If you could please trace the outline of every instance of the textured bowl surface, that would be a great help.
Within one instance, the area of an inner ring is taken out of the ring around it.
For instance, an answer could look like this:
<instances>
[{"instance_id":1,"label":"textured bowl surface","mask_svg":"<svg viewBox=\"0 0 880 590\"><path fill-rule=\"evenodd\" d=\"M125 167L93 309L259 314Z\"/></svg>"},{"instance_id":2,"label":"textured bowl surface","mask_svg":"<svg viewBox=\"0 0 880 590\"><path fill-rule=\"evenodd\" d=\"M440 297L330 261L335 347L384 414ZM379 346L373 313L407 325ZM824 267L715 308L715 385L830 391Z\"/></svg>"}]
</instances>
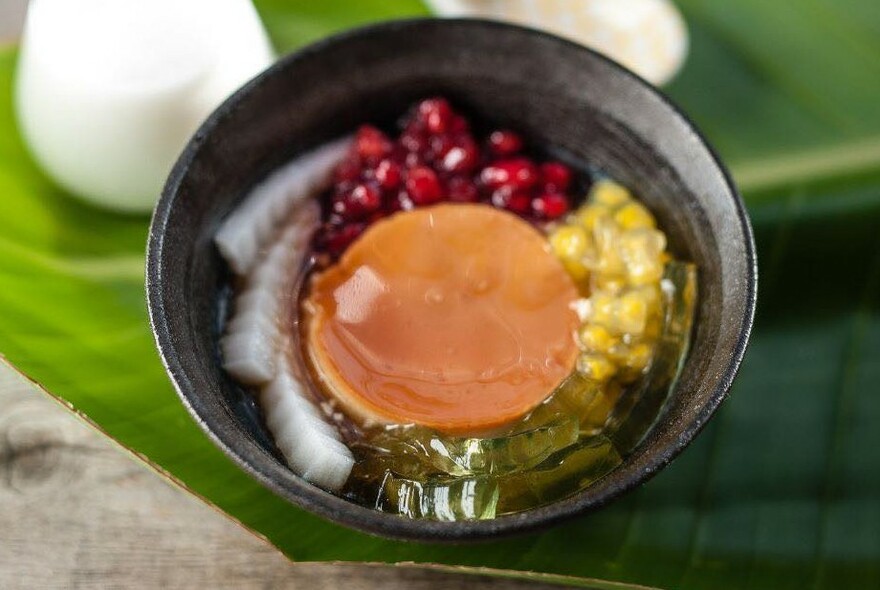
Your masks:
<instances>
[{"instance_id":1,"label":"textured bowl surface","mask_svg":"<svg viewBox=\"0 0 880 590\"><path fill-rule=\"evenodd\" d=\"M171 174L153 218L148 254L147 289L150 315L160 352L175 386L198 423L229 456L270 489L299 506L347 526L386 536L437 541L454 541L485 538L544 527L601 506L644 481L668 464L698 433L726 395L743 356L752 323L756 296L756 264L751 229L743 204L722 164L687 118L653 88L621 67L582 47L540 32L484 21L428 19L385 23L342 34L285 57L226 101L194 136ZM240 202L248 188L280 164L367 121L389 122L418 98L445 94L477 119L518 129L535 145L551 145L569 159L595 165L634 190L653 211L669 237L673 253L698 265L700 298L690 357L656 424L616 470L577 495L551 505L487 521L453 522L418 521L372 511L327 493L301 480L280 461L250 396L224 374L215 351L223 313L220 301L229 276L211 241L218 224Z\"/></svg>"}]
</instances>

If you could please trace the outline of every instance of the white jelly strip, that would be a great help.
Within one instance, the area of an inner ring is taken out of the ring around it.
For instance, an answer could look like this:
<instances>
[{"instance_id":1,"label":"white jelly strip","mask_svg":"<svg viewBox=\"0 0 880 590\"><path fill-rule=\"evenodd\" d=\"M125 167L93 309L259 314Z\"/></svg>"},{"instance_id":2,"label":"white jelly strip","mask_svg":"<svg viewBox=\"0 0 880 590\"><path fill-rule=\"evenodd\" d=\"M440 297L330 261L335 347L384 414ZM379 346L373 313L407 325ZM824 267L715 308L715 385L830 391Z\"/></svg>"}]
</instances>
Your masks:
<instances>
[{"instance_id":1,"label":"white jelly strip","mask_svg":"<svg viewBox=\"0 0 880 590\"><path fill-rule=\"evenodd\" d=\"M234 312L220 341L224 369L241 383L248 385L261 385L271 380L276 374L276 353L279 349L281 333L280 324L281 305L284 285L290 282L291 274L297 272L308 250L309 242L319 222L320 210L315 200L307 200L296 205L286 227L277 242L273 244L248 278L246 287L234 300Z\"/></svg>"},{"instance_id":2,"label":"white jelly strip","mask_svg":"<svg viewBox=\"0 0 880 590\"><path fill-rule=\"evenodd\" d=\"M282 325L285 305L292 305L293 301L285 290L293 283L292 276L302 264L312 236L320 221L320 209L316 201L308 199L295 202L286 219L287 225L246 277L246 288L235 297L232 317L220 342L224 369L241 383L258 387L261 406L276 444L292 469L308 481L330 491L336 491L344 485L354 464L354 458L350 450L343 442L337 429L328 422L317 405L308 398L300 383L292 373L284 352L289 346Z\"/></svg>"},{"instance_id":3,"label":"white jelly strip","mask_svg":"<svg viewBox=\"0 0 880 590\"><path fill-rule=\"evenodd\" d=\"M355 461L350 449L342 443L338 431L321 416L320 411L306 396L299 381L291 374L286 359L282 357L277 360L278 372L274 379L260 390L260 400L267 424L279 449L292 469L308 481L330 491L335 491L341 488L347 480Z\"/></svg>"},{"instance_id":4,"label":"white jelly strip","mask_svg":"<svg viewBox=\"0 0 880 590\"><path fill-rule=\"evenodd\" d=\"M327 187L333 170L344 158L352 143L350 136L326 144L303 155L277 170L253 189L243 202L223 223L215 235L215 243L232 270L240 276L248 275L259 259L261 252L273 238L277 228L288 216L293 205L316 194Z\"/></svg>"}]
</instances>

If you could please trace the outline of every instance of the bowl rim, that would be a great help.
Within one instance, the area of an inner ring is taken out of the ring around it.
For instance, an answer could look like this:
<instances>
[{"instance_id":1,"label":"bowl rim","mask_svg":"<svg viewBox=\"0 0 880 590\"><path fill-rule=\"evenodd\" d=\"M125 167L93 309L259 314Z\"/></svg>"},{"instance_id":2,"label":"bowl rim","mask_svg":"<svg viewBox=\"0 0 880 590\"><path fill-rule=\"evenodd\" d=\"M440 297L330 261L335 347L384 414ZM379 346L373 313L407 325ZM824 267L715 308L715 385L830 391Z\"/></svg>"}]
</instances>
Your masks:
<instances>
[{"instance_id":1,"label":"bowl rim","mask_svg":"<svg viewBox=\"0 0 880 590\"><path fill-rule=\"evenodd\" d=\"M162 363L181 401L194 420L220 450L238 466L272 492L297 506L334 523L383 537L432 542L455 542L490 539L531 532L558 524L573 517L604 506L653 477L681 453L704 427L726 397L745 355L754 321L757 299L758 268L753 230L744 202L729 171L714 148L691 119L663 92L630 70L592 49L546 31L489 19L417 17L383 21L351 28L321 39L283 56L232 94L212 112L190 139L170 172L151 220L147 244L146 295L150 324ZM235 110L242 98L279 72L334 45L358 38L426 25L437 26L441 23L457 26L472 26L487 30L512 31L550 41L565 49L589 54L665 104L697 138L720 173L734 206L742 234L746 266L744 307L737 340L730 353L730 359L716 385L697 414L675 437L661 445L646 460L646 467L619 481L600 496L589 496L585 490L560 501L526 511L485 520L447 522L411 519L370 509L324 491L297 476L284 481L274 476L266 464L268 455L256 445L235 445L235 437L214 428L217 420L202 402L201 395L192 386L174 343L163 300L162 264L166 225L177 201L178 191L192 163L218 124Z\"/></svg>"}]
</instances>

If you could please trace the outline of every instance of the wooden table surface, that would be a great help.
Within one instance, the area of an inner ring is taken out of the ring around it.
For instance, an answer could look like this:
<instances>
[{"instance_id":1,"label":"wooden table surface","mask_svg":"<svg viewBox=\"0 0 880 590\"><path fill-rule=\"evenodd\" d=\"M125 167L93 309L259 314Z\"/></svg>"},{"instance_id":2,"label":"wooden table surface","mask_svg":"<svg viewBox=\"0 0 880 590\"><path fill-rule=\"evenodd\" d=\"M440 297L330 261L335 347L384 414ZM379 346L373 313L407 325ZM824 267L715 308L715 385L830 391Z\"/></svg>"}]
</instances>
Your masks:
<instances>
[{"instance_id":1,"label":"wooden table surface","mask_svg":"<svg viewBox=\"0 0 880 590\"><path fill-rule=\"evenodd\" d=\"M0 589L107 588L230 588L387 589L467 588L474 590L505 588L538 589L551 586L405 567L293 564L273 547L210 506L172 484L5 365L0 362Z\"/></svg>"}]
</instances>

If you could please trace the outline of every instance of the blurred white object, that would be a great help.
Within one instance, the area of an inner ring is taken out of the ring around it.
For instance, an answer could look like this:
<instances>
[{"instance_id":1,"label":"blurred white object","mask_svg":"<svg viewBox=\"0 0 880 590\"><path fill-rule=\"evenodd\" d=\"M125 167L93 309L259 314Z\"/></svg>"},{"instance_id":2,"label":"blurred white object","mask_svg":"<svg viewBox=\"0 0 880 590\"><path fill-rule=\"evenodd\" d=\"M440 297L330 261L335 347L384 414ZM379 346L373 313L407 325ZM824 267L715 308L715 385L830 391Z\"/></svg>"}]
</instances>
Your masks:
<instances>
[{"instance_id":1,"label":"blurred white object","mask_svg":"<svg viewBox=\"0 0 880 590\"><path fill-rule=\"evenodd\" d=\"M160 193L167 174L190 136L217 105L238 87L272 62L274 58L268 39L251 0L32 0L26 20L18 70L16 101L20 127L36 159L60 185L87 200L122 211L143 212L151 210Z\"/></svg>"},{"instance_id":2,"label":"blurred white object","mask_svg":"<svg viewBox=\"0 0 880 590\"><path fill-rule=\"evenodd\" d=\"M498 19L546 30L588 46L616 60L654 84L663 84L672 79L684 63L688 49L688 35L685 23L676 6L669 0L426 0L441 16L468 16Z\"/></svg>"}]
</instances>

